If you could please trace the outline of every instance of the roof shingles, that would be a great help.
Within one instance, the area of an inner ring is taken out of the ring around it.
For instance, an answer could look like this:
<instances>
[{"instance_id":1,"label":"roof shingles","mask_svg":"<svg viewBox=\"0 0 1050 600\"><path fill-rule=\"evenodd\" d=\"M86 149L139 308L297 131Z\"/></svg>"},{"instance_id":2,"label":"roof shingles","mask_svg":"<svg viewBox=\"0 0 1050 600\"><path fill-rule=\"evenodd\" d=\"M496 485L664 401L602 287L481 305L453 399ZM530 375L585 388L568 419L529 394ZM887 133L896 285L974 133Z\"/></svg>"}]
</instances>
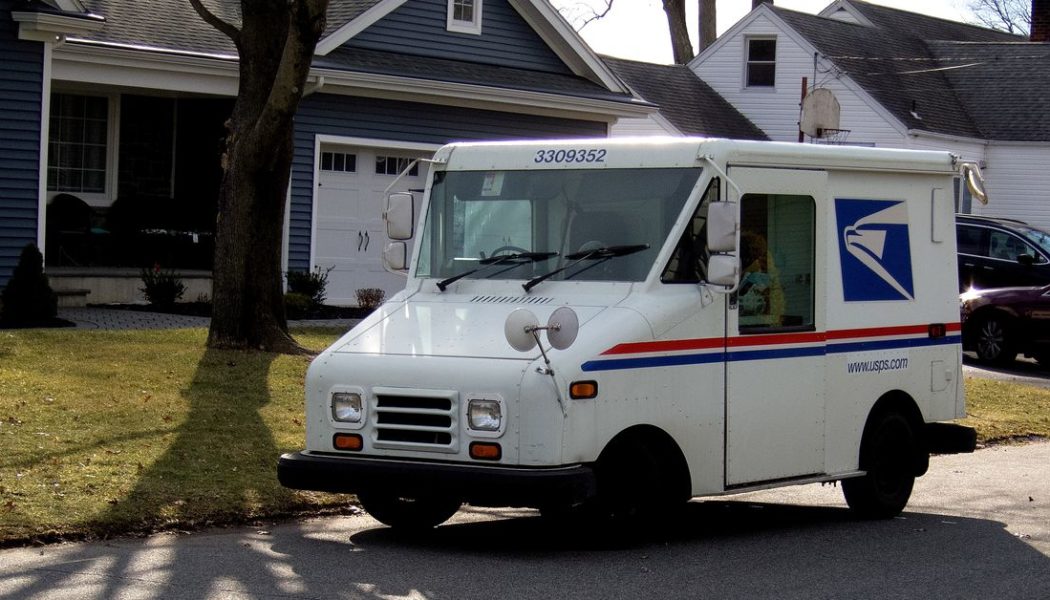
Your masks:
<instances>
[{"instance_id":1,"label":"roof shingles","mask_svg":"<svg viewBox=\"0 0 1050 600\"><path fill-rule=\"evenodd\" d=\"M660 65L607 57L602 57L606 64L637 93L647 101L660 106L660 113L683 134L741 139L767 140L767 136L749 120L684 65Z\"/></svg>"},{"instance_id":2,"label":"roof shingles","mask_svg":"<svg viewBox=\"0 0 1050 600\"><path fill-rule=\"evenodd\" d=\"M1030 44L1013 35L959 23L849 0L879 31L873 32L871 27L777 8L773 9L782 20L812 43L821 54L852 79L910 129L967 137L1004 140L1050 140L1050 123L1043 123L1050 108L1050 97L1045 92L1050 71L1050 44ZM1034 107L1043 113L1034 115L1022 126L1021 114L1030 114Z\"/></svg>"}]
</instances>

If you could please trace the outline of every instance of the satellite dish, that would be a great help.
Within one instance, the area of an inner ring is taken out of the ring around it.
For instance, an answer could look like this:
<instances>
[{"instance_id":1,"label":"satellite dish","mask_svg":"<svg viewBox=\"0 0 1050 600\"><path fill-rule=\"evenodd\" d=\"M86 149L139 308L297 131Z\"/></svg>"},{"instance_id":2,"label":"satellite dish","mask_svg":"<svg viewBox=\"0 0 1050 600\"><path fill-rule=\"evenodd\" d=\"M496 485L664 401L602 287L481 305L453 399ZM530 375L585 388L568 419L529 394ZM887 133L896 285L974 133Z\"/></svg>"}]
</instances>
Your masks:
<instances>
[{"instance_id":1,"label":"satellite dish","mask_svg":"<svg viewBox=\"0 0 1050 600\"><path fill-rule=\"evenodd\" d=\"M808 93L802 103L802 114L800 124L800 131L811 137L823 137L823 130L838 130L840 123L840 106L832 91L826 88L816 88Z\"/></svg>"},{"instance_id":2,"label":"satellite dish","mask_svg":"<svg viewBox=\"0 0 1050 600\"><path fill-rule=\"evenodd\" d=\"M504 328L505 337L512 348L521 352L526 352L533 349L538 344L533 332L540 325L536 316L526 308L517 308L508 315Z\"/></svg>"},{"instance_id":3,"label":"satellite dish","mask_svg":"<svg viewBox=\"0 0 1050 600\"><path fill-rule=\"evenodd\" d=\"M579 328L579 322L578 317L574 311L568 307L560 307L553 312L548 320L547 329L547 334L548 340L551 346L559 350L565 350L574 342L577 336Z\"/></svg>"}]
</instances>

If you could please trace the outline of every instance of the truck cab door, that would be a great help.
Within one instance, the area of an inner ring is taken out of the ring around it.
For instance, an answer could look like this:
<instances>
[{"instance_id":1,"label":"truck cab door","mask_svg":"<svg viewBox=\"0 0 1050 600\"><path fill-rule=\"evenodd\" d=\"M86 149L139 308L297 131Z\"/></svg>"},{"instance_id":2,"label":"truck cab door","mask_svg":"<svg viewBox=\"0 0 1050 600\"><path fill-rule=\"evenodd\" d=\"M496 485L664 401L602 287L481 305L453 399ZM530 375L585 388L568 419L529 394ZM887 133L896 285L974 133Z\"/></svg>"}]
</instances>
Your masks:
<instances>
[{"instance_id":1,"label":"truck cab door","mask_svg":"<svg viewBox=\"0 0 1050 600\"><path fill-rule=\"evenodd\" d=\"M824 312L825 231L828 217L827 174L822 171L730 167L728 174L740 189L740 246L740 284L726 306L726 455L725 476L727 488L823 473L825 460L825 341Z\"/></svg>"}]
</instances>

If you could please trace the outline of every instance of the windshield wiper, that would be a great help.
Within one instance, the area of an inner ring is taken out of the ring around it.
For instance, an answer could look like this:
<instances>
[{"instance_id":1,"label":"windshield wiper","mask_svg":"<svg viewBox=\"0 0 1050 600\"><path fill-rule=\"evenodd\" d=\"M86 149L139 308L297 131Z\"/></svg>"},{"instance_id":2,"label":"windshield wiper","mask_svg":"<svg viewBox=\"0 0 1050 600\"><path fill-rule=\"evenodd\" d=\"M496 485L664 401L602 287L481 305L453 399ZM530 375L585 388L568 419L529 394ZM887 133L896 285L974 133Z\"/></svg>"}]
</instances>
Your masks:
<instances>
[{"instance_id":1,"label":"windshield wiper","mask_svg":"<svg viewBox=\"0 0 1050 600\"><path fill-rule=\"evenodd\" d=\"M595 260L596 262L578 271L574 272L571 276L577 275L612 258L631 254L650 248L649 244L637 244L635 245L626 245L602 247L566 255L566 259L574 261L565 266L545 274L536 277L523 284L523 288L527 292L543 281L576 265L585 260Z\"/></svg>"},{"instance_id":2,"label":"windshield wiper","mask_svg":"<svg viewBox=\"0 0 1050 600\"><path fill-rule=\"evenodd\" d=\"M436 284L440 291L444 291L451 284L459 280L472 274L485 271L495 266L511 262L515 263L510 267L496 272L489 275L494 275L519 265L529 262L535 262L548 259L558 255L558 252L523 252L492 257L479 260L480 267L472 269L441 281Z\"/></svg>"}]
</instances>

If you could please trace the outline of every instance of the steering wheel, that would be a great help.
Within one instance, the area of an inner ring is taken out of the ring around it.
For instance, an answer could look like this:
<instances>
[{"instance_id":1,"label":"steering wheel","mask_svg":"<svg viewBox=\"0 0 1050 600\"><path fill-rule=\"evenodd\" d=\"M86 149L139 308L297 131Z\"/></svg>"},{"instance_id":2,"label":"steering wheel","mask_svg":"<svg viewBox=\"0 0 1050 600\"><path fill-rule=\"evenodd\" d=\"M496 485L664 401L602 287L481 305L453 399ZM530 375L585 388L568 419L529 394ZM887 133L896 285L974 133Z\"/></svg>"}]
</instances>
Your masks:
<instances>
[{"instance_id":1,"label":"steering wheel","mask_svg":"<svg viewBox=\"0 0 1050 600\"><path fill-rule=\"evenodd\" d=\"M505 252L514 253L525 253L529 252L529 251L519 247L510 245L504 245L492 251L488 258L497 257L501 253Z\"/></svg>"}]
</instances>

